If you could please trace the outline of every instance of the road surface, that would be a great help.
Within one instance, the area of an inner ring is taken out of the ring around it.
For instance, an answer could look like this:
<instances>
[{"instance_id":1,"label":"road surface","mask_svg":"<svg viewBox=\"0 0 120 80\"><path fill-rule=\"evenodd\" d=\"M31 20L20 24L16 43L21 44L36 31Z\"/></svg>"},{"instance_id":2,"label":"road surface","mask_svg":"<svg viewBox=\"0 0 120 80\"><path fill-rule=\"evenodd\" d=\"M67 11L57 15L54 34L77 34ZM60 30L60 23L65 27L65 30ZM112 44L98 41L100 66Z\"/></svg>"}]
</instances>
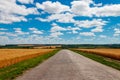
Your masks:
<instances>
[{"instance_id":1,"label":"road surface","mask_svg":"<svg viewBox=\"0 0 120 80\"><path fill-rule=\"evenodd\" d=\"M55 55L44 62L36 67L31 69L27 71L22 75L15 79L18 80L120 80L120 71L117 70L106 66L92 60L82 56L76 53L69 50L62 50L60 51Z\"/></svg>"}]
</instances>

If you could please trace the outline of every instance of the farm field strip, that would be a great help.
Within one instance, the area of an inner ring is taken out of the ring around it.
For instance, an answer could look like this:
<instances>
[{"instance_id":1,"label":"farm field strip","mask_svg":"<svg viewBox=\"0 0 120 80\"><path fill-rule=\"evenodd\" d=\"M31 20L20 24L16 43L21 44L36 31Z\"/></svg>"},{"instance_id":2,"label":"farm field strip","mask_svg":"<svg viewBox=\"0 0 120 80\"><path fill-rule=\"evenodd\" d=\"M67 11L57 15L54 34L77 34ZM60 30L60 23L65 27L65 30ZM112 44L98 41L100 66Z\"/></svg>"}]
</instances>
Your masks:
<instances>
[{"instance_id":1,"label":"farm field strip","mask_svg":"<svg viewBox=\"0 0 120 80\"><path fill-rule=\"evenodd\" d=\"M26 60L31 58L36 57L40 55L45 54L51 51L56 50L54 49L0 49L0 68L8 66L16 63L21 61Z\"/></svg>"},{"instance_id":2,"label":"farm field strip","mask_svg":"<svg viewBox=\"0 0 120 80\"><path fill-rule=\"evenodd\" d=\"M108 57L116 59L119 59L120 61L120 49L75 49L83 52L84 52L96 54Z\"/></svg>"}]
</instances>

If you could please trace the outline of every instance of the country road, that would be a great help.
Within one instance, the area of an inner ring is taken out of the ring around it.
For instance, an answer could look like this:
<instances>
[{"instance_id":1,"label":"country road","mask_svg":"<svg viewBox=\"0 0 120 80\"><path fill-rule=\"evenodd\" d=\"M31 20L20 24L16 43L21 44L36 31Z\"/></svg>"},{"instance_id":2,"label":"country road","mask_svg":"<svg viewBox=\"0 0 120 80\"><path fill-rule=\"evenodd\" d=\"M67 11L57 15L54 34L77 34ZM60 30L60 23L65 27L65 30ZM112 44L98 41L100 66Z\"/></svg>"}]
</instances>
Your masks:
<instances>
[{"instance_id":1,"label":"country road","mask_svg":"<svg viewBox=\"0 0 120 80\"><path fill-rule=\"evenodd\" d=\"M62 50L60 51L55 55L44 62L36 67L31 69L27 71L22 75L16 78L16 80L120 80L120 71L114 69L101 64L92 60L82 56L76 53L69 50Z\"/></svg>"}]
</instances>

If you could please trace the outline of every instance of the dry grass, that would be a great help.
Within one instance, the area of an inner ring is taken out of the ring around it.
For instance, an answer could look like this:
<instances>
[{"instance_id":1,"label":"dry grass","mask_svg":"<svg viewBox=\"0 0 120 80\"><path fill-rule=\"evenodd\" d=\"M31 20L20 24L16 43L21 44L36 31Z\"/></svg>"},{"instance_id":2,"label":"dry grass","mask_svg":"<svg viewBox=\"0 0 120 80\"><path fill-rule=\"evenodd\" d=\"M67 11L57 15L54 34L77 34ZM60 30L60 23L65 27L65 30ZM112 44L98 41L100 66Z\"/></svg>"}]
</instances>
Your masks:
<instances>
[{"instance_id":1,"label":"dry grass","mask_svg":"<svg viewBox=\"0 0 120 80\"><path fill-rule=\"evenodd\" d=\"M24 60L39 56L40 55L47 53L54 50L55 49L0 49L0 68L8 66L16 63Z\"/></svg>"},{"instance_id":2,"label":"dry grass","mask_svg":"<svg viewBox=\"0 0 120 80\"><path fill-rule=\"evenodd\" d=\"M108 57L116 59L119 59L120 61L120 49L76 49L81 51L84 52L85 52L97 54Z\"/></svg>"}]
</instances>

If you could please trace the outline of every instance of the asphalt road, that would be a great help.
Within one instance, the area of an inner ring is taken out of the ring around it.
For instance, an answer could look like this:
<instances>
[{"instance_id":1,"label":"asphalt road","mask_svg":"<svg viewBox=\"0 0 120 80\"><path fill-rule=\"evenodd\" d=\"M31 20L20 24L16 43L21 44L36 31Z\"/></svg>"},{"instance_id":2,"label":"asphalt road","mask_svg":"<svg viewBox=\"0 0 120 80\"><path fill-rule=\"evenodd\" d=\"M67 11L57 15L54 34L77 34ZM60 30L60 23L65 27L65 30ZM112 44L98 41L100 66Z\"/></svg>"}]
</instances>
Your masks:
<instances>
[{"instance_id":1,"label":"asphalt road","mask_svg":"<svg viewBox=\"0 0 120 80\"><path fill-rule=\"evenodd\" d=\"M62 50L60 51L55 55L44 62L36 67L31 69L27 71L22 75L16 78L16 80L120 80L120 71L117 70L106 66L92 60L82 56L78 54L68 50Z\"/></svg>"}]
</instances>

